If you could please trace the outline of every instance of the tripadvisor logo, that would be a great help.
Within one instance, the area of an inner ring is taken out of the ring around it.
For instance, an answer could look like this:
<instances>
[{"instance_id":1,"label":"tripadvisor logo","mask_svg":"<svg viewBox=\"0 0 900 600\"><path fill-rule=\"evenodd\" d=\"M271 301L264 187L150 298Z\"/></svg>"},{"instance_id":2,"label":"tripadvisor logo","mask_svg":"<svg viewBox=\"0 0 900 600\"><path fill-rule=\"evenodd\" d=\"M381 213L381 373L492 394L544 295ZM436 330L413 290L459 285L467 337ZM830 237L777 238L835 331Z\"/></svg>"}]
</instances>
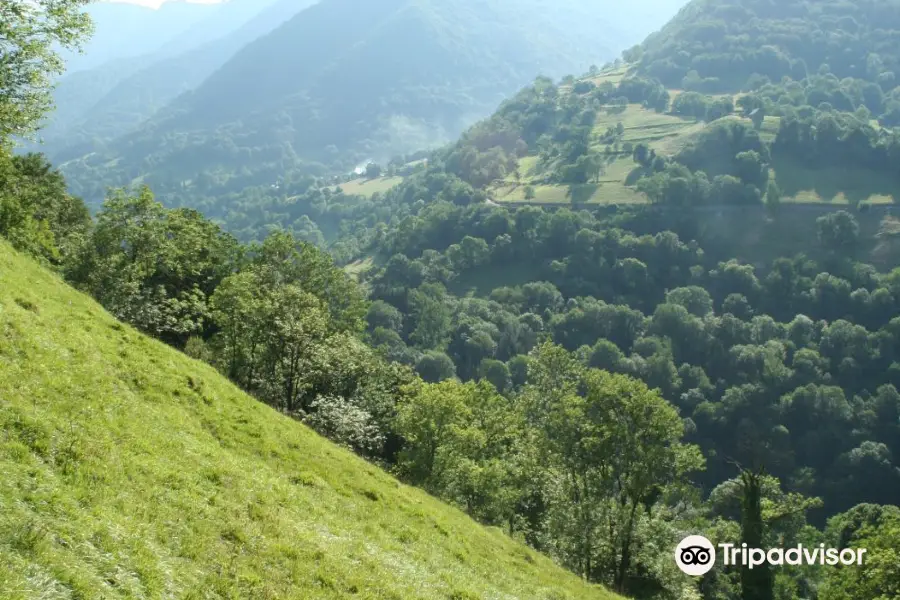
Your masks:
<instances>
[{"instance_id":1,"label":"tripadvisor logo","mask_svg":"<svg viewBox=\"0 0 900 600\"><path fill-rule=\"evenodd\" d=\"M742 566L750 569L766 564L774 566L793 565L825 565L834 566L838 564L849 565L862 565L866 549L845 548L841 550L834 548L826 548L823 543L816 547L804 547L801 543L792 548L774 548L767 550L756 548L748 548L747 544L739 545L724 543L718 545L724 566ZM716 547L704 536L692 535L682 540L675 549L675 560L678 567L688 575L698 576L709 572L715 564L717 553Z\"/></svg>"},{"instance_id":2,"label":"tripadvisor logo","mask_svg":"<svg viewBox=\"0 0 900 600\"><path fill-rule=\"evenodd\" d=\"M704 575L714 567L716 556L716 550L712 543L705 537L696 535L685 537L678 545L675 551L675 560L678 567L687 574L697 576Z\"/></svg>"}]
</instances>

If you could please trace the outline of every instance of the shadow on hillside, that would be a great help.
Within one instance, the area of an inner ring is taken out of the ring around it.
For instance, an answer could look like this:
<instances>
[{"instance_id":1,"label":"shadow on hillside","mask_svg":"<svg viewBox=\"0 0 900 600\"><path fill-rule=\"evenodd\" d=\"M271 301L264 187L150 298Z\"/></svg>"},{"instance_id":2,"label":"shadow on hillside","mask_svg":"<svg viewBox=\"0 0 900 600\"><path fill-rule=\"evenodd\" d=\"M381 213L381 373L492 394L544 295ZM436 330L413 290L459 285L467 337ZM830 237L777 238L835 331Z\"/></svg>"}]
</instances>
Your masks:
<instances>
[{"instance_id":1,"label":"shadow on hillside","mask_svg":"<svg viewBox=\"0 0 900 600\"><path fill-rule=\"evenodd\" d=\"M825 202L833 202L838 200L838 196L842 194L851 205L867 200L874 195L889 196L895 199L900 198L900 182L889 174L863 168L836 166L820 169L807 167L789 159L779 158L774 164L775 179L783 195L793 197L805 192L814 193Z\"/></svg>"},{"instance_id":2,"label":"shadow on hillside","mask_svg":"<svg viewBox=\"0 0 900 600\"><path fill-rule=\"evenodd\" d=\"M653 171L647 167L637 166L629 172L625 180L625 186L633 186L643 177L652 175Z\"/></svg>"},{"instance_id":3,"label":"shadow on hillside","mask_svg":"<svg viewBox=\"0 0 900 600\"><path fill-rule=\"evenodd\" d=\"M571 203L578 204L587 203L593 196L599 188L599 184L578 184L569 186L568 195Z\"/></svg>"}]
</instances>

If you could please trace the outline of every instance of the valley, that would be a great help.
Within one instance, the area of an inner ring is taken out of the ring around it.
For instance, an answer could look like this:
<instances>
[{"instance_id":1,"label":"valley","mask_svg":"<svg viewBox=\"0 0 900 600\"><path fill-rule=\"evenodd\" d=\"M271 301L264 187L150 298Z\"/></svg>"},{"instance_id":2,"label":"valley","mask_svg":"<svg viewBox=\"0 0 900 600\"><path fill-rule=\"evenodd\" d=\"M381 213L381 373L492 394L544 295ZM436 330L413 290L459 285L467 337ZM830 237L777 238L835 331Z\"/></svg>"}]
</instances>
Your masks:
<instances>
[{"instance_id":1,"label":"valley","mask_svg":"<svg viewBox=\"0 0 900 600\"><path fill-rule=\"evenodd\" d=\"M0 29L0 46L18 49L0 59L0 471L0 591L2 599L281 598L404 600L886 600L900 597L896 547L900 526L900 222L895 212L900 154L900 12L892 0L636 0L625 5L537 0L278 0L161 8L146 25L172 32L164 48L142 39L127 57L99 60L129 28L136 7L91 6L98 27L111 18L122 30L96 32L96 66L70 58L90 34L82 0L13 0ZM867 550L863 564L754 566L715 562L700 575L685 571L678 544L697 534L715 544ZM74 68L52 92L64 56ZM29 135L47 135L47 145L18 143ZM165 25L178 10L198 20ZM55 99L56 121L43 121Z\"/></svg>"}]
</instances>

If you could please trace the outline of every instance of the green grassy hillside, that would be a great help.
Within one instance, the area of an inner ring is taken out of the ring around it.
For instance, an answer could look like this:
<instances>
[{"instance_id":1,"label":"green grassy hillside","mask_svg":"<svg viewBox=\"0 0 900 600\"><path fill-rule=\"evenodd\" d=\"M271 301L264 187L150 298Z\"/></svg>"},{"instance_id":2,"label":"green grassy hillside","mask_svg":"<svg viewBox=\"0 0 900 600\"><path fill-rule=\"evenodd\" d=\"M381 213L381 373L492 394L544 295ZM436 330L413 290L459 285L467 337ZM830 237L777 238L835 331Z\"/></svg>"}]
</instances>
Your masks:
<instances>
[{"instance_id":1,"label":"green grassy hillside","mask_svg":"<svg viewBox=\"0 0 900 600\"><path fill-rule=\"evenodd\" d=\"M613 599L613 595L587 584L496 530L484 528L420 491L402 485L388 475L237 390L214 371L117 322L92 301L0 242L0 473L0 599L17 600L68 598L231 598L512 599Z\"/></svg>"}]
</instances>

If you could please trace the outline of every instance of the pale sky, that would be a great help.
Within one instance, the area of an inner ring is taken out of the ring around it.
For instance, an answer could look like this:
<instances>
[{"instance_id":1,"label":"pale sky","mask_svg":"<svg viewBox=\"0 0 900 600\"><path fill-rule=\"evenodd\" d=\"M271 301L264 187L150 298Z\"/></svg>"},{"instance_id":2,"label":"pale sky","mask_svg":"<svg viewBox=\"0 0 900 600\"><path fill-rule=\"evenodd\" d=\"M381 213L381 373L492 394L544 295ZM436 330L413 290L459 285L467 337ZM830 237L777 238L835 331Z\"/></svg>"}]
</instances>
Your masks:
<instances>
[{"instance_id":1,"label":"pale sky","mask_svg":"<svg viewBox=\"0 0 900 600\"><path fill-rule=\"evenodd\" d=\"M107 2L121 2L135 4L153 8L159 8L161 4L172 0L103 0ZM192 3L207 4L212 4L221 2L223 0L181 0L184 1L188 1Z\"/></svg>"}]
</instances>

